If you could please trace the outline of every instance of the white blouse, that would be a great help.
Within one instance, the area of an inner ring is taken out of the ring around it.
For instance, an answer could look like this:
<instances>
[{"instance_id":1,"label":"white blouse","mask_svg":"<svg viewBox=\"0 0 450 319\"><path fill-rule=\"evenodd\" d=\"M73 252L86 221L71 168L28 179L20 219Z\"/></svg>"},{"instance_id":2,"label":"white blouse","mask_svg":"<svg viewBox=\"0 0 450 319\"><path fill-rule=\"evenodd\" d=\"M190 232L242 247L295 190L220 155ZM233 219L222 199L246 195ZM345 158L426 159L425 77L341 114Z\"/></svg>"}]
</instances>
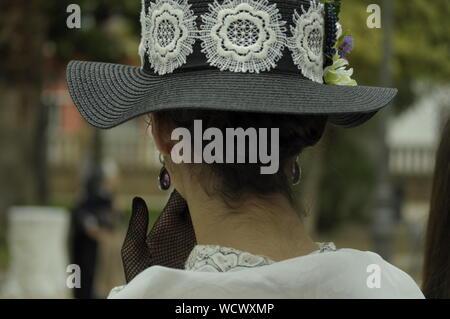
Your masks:
<instances>
[{"instance_id":1,"label":"white blouse","mask_svg":"<svg viewBox=\"0 0 450 319\"><path fill-rule=\"evenodd\" d=\"M156 298L167 299L176 298L221 299L232 298L236 299L259 298L407 298L425 298L412 278L404 272L384 260L378 255L372 252L349 249L336 249L333 243L319 243L319 249L307 255L276 262L264 256L257 255L231 248L214 245L196 245L187 259L184 270L158 266L149 267L126 285L112 289L108 298Z\"/></svg>"}]
</instances>

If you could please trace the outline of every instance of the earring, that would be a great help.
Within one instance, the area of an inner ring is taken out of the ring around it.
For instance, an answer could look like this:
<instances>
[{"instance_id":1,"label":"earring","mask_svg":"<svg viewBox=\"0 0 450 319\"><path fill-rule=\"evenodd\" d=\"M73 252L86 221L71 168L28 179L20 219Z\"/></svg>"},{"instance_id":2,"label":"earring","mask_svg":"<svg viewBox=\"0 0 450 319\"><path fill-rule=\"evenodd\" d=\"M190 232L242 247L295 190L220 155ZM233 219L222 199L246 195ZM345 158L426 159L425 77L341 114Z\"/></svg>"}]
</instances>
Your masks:
<instances>
[{"instance_id":1,"label":"earring","mask_svg":"<svg viewBox=\"0 0 450 319\"><path fill-rule=\"evenodd\" d=\"M298 163L298 156L294 162L293 161L292 168L292 183L293 185L297 185L299 182L301 178L301 169Z\"/></svg>"},{"instance_id":2,"label":"earring","mask_svg":"<svg viewBox=\"0 0 450 319\"><path fill-rule=\"evenodd\" d=\"M161 154L159 154L159 159L162 165L163 165L160 171L158 178L159 186L160 190L164 190L164 191L170 188L171 180L170 181L170 176L166 168L165 167L163 159Z\"/></svg>"}]
</instances>

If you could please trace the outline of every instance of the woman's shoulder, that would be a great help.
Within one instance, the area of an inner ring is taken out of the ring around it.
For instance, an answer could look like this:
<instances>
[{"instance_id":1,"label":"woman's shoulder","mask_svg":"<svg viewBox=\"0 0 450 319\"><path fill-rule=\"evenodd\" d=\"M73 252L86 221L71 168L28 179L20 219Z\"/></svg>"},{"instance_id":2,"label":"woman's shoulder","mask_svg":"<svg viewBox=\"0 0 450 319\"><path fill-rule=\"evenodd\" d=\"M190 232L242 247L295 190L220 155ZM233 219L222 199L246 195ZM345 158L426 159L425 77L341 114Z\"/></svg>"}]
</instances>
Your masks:
<instances>
[{"instance_id":1,"label":"woman's shoulder","mask_svg":"<svg viewBox=\"0 0 450 319\"><path fill-rule=\"evenodd\" d=\"M214 293L215 288L220 288L221 284L216 275L222 275L227 273L216 273L189 271L181 269L177 269L161 266L151 266L142 272L125 285L113 288L109 294L108 299L149 299L198 298L220 298L224 298L221 291Z\"/></svg>"},{"instance_id":2,"label":"woman's shoulder","mask_svg":"<svg viewBox=\"0 0 450 319\"><path fill-rule=\"evenodd\" d=\"M365 251L349 248L342 248L332 252L328 252L309 257L316 260L303 261L317 267L311 279L312 281L320 281L319 293L326 298L425 298L414 279L404 271L390 263L376 253L369 251ZM299 259L299 264L302 263Z\"/></svg>"},{"instance_id":3,"label":"woman's shoulder","mask_svg":"<svg viewBox=\"0 0 450 319\"><path fill-rule=\"evenodd\" d=\"M128 285L116 288L111 291L109 298L424 298L418 286L408 274L386 261L376 253L346 248L293 258L263 266L236 271L222 272L211 272L189 271L158 266L153 266L147 269L132 280Z\"/></svg>"}]
</instances>

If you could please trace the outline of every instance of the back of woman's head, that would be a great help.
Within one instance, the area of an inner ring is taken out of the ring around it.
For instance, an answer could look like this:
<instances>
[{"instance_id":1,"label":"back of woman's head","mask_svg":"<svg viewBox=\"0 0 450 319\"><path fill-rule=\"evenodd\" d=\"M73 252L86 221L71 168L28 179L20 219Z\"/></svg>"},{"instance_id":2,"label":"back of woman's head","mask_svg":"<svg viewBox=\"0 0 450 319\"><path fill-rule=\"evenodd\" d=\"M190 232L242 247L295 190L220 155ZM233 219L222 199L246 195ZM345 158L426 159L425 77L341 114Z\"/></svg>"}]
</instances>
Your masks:
<instances>
[{"instance_id":1,"label":"back of woman's head","mask_svg":"<svg viewBox=\"0 0 450 319\"><path fill-rule=\"evenodd\" d=\"M278 128L278 155L279 170L273 174L261 174L260 167L266 165L258 155L256 163L249 160L252 145L246 144L245 154L238 154L241 158L245 156L245 163L216 163L197 165L200 169L192 170L202 182L203 187L211 195L220 195L229 203L234 203L245 195L262 196L275 193L284 194L292 203L291 177L286 168L304 148L316 144L323 134L327 118L326 116L297 116L277 114L249 113L222 111L184 110L158 112L157 116L161 120L171 121L174 127L180 127L187 128L194 137L194 120L201 120L203 132L209 128L218 128L224 136L227 128L241 128L245 130L253 127L258 133L258 139L264 137L259 134L259 128L267 128L267 151L271 151L271 129ZM233 150L234 156L243 149L237 149L236 143ZM227 158L227 148L223 147L223 158ZM209 142L205 140L203 147Z\"/></svg>"},{"instance_id":2,"label":"back of woman's head","mask_svg":"<svg viewBox=\"0 0 450 319\"><path fill-rule=\"evenodd\" d=\"M450 298L450 119L446 125L443 132L441 141L437 152L429 215L426 238L424 267L423 274L423 289L424 295L428 298Z\"/></svg>"}]
</instances>

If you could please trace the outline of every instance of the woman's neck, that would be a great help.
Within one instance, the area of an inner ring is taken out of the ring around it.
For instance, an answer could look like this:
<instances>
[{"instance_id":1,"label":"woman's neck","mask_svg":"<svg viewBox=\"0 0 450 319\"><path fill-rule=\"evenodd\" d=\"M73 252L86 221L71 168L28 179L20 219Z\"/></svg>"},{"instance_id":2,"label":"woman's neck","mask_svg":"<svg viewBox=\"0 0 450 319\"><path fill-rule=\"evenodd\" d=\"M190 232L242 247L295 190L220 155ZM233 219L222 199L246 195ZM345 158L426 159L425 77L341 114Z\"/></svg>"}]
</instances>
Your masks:
<instances>
[{"instance_id":1,"label":"woman's neck","mask_svg":"<svg viewBox=\"0 0 450 319\"><path fill-rule=\"evenodd\" d=\"M280 194L270 196L264 199L253 197L246 199L235 209L230 207L218 196L210 197L197 187L183 193L188 204L198 244L220 245L237 249L254 254L266 256L274 261L278 261L305 255L319 248L305 232L299 216L286 198Z\"/></svg>"}]
</instances>

